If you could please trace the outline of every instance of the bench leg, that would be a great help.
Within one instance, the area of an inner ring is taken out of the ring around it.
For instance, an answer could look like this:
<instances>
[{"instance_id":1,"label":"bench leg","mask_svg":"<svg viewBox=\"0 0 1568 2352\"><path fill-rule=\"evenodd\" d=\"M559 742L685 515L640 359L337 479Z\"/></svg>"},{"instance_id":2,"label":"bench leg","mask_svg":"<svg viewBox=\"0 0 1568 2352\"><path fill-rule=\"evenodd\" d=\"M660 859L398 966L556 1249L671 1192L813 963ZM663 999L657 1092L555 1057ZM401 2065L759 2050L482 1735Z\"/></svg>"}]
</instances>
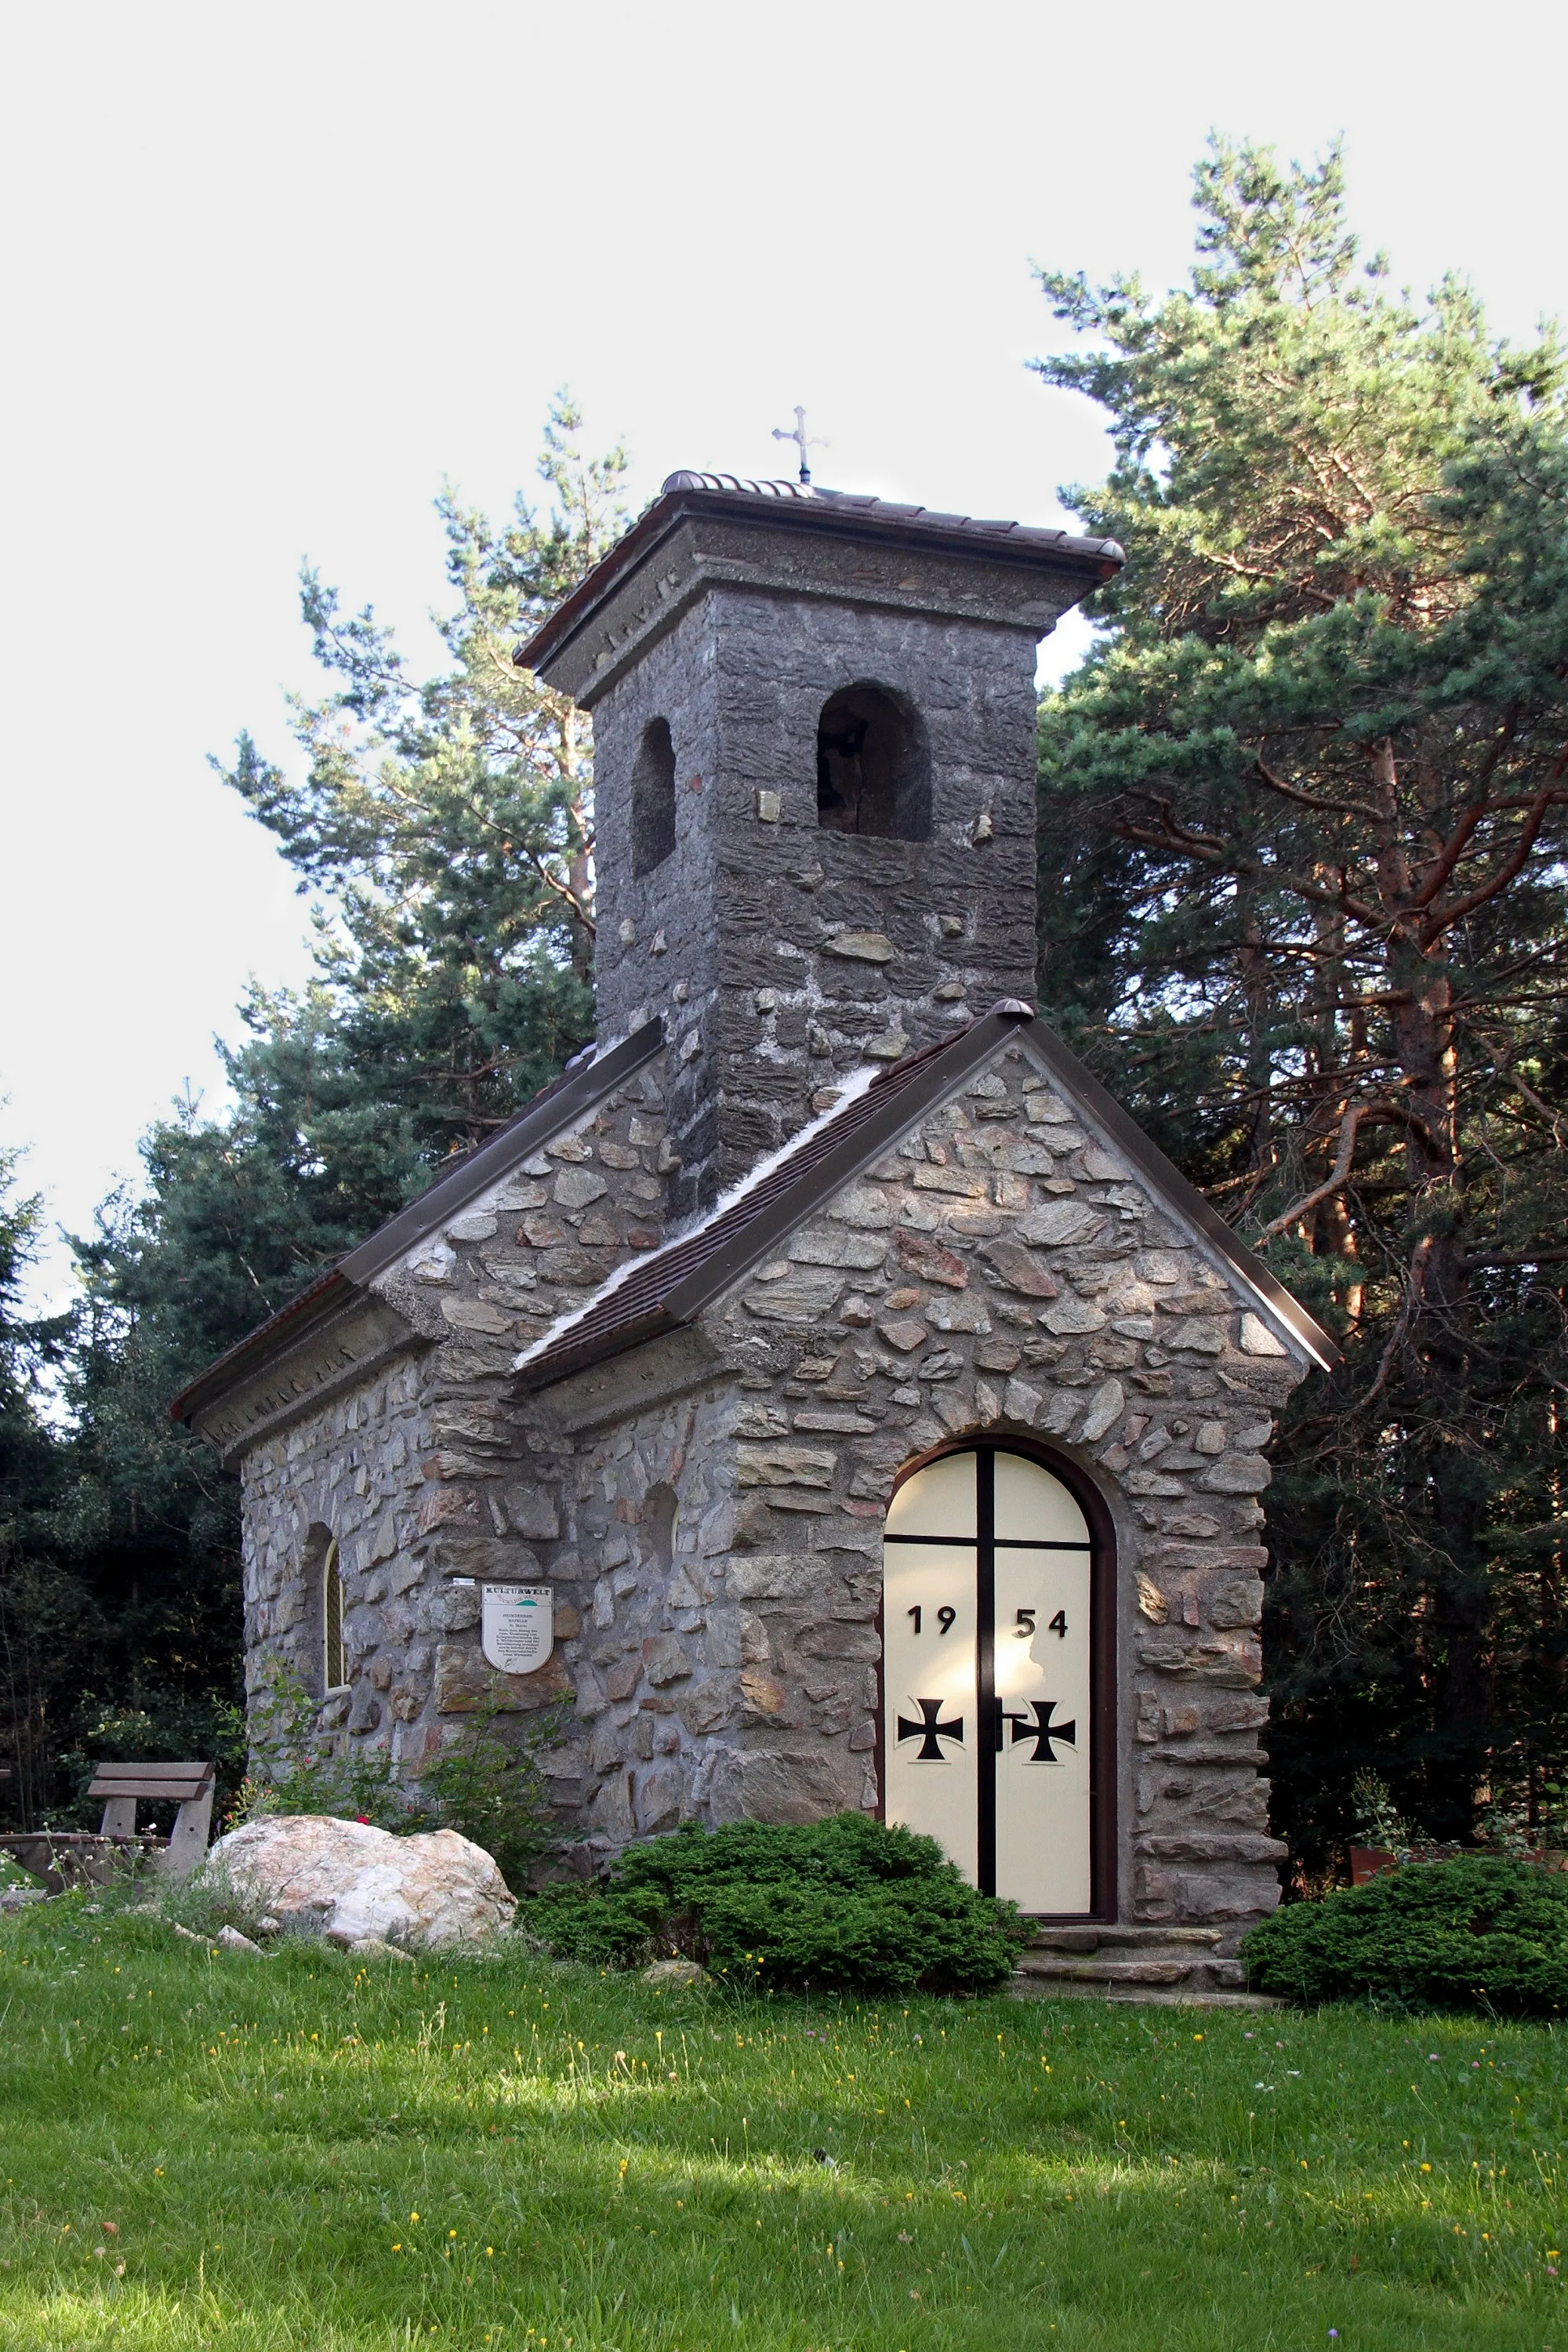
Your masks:
<instances>
[{"instance_id":1,"label":"bench leg","mask_svg":"<svg viewBox=\"0 0 1568 2352\"><path fill-rule=\"evenodd\" d=\"M178 1881L188 1877L205 1857L216 1790L210 1784L205 1795L182 1804L177 1811L167 1850L160 1858L160 1865L166 1875Z\"/></svg>"},{"instance_id":2,"label":"bench leg","mask_svg":"<svg viewBox=\"0 0 1568 2352\"><path fill-rule=\"evenodd\" d=\"M137 1801L134 1797L117 1797L106 1801L100 1834L105 1837L132 1838L135 1834Z\"/></svg>"}]
</instances>

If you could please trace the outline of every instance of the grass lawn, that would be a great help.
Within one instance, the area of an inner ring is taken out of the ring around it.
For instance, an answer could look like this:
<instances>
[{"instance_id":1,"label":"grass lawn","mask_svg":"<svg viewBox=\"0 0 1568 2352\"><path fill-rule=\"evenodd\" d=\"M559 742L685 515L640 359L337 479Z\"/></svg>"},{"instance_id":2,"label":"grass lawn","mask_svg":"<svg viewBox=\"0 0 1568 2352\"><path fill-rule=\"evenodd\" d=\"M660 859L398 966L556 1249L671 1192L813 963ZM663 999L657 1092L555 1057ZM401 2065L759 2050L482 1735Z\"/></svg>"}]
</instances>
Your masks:
<instances>
[{"instance_id":1,"label":"grass lawn","mask_svg":"<svg viewBox=\"0 0 1568 2352\"><path fill-rule=\"evenodd\" d=\"M1561 2031L1356 2013L1206 2012L1060 2002L767 2003L721 1993L667 1993L516 1955L442 1967L355 1963L300 1944L261 1960L178 1942L168 1927L68 1898L0 1923L0 2347L501 2347L515 2352L1246 2352L1467 2347L1468 2352L1568 2352L1560 2266L1566 2043Z\"/></svg>"}]
</instances>

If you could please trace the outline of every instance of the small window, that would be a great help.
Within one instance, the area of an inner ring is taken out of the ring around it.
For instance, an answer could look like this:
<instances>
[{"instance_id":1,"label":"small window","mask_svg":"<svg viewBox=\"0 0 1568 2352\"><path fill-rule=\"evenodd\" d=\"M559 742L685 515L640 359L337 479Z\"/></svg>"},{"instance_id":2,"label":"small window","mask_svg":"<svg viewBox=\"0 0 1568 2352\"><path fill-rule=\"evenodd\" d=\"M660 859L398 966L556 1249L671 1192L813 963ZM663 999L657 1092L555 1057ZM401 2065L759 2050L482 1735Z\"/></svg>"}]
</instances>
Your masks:
<instances>
[{"instance_id":1,"label":"small window","mask_svg":"<svg viewBox=\"0 0 1568 2352\"><path fill-rule=\"evenodd\" d=\"M656 718L646 727L633 773L631 792L631 848L633 878L639 878L654 871L670 856L676 845L676 763L670 727L664 718Z\"/></svg>"},{"instance_id":2,"label":"small window","mask_svg":"<svg viewBox=\"0 0 1568 2352\"><path fill-rule=\"evenodd\" d=\"M348 1677L343 1630L344 1593L338 1547L335 1540L329 1544L322 1570L322 1672L324 1691L330 1692L346 1685Z\"/></svg>"},{"instance_id":3,"label":"small window","mask_svg":"<svg viewBox=\"0 0 1568 2352\"><path fill-rule=\"evenodd\" d=\"M678 1518L678 1500L674 1491L667 1483L659 1482L650 1489L643 1506L646 1553L651 1556L650 1563L660 1574L668 1574L673 1564L675 1533Z\"/></svg>"},{"instance_id":4,"label":"small window","mask_svg":"<svg viewBox=\"0 0 1568 2352\"><path fill-rule=\"evenodd\" d=\"M821 828L867 836L911 840L930 837L929 762L922 730L915 715L886 691L871 685L857 685L836 693L822 709L817 729L817 809Z\"/></svg>"}]
</instances>

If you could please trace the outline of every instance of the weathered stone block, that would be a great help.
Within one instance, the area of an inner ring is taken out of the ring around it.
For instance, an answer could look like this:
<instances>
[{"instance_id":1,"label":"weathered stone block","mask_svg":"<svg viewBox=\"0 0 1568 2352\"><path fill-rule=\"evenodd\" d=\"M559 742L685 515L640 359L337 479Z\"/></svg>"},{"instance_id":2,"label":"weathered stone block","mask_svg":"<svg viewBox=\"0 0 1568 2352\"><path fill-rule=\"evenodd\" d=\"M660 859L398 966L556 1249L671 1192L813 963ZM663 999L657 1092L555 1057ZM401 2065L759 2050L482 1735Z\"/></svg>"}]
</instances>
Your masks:
<instances>
[{"instance_id":1,"label":"weathered stone block","mask_svg":"<svg viewBox=\"0 0 1568 2352\"><path fill-rule=\"evenodd\" d=\"M458 1330L494 1336L505 1336L512 1333L515 1328L513 1318L499 1307L479 1298L444 1297L441 1303L442 1312L447 1322Z\"/></svg>"},{"instance_id":2,"label":"weathered stone block","mask_svg":"<svg viewBox=\"0 0 1568 2352\"><path fill-rule=\"evenodd\" d=\"M676 1827L680 1816L682 1788L680 1772L674 1764L659 1763L637 1776L634 1797L634 1813L638 1832L647 1837Z\"/></svg>"},{"instance_id":3,"label":"weathered stone block","mask_svg":"<svg viewBox=\"0 0 1568 2352\"><path fill-rule=\"evenodd\" d=\"M490 1666L477 1644L442 1643L436 1654L434 1702L438 1714L468 1713L481 1706L494 1704L503 1711L532 1711L572 1696L572 1685L562 1662L554 1655L542 1667L528 1675L504 1675Z\"/></svg>"},{"instance_id":4,"label":"weathered stone block","mask_svg":"<svg viewBox=\"0 0 1568 2352\"><path fill-rule=\"evenodd\" d=\"M1255 1685L1261 1676L1261 1654L1259 1645L1238 1633L1228 1640L1184 1641L1175 1628L1169 1628L1164 1639L1151 1630L1140 1633L1139 1654L1141 1662L1162 1673L1243 1687Z\"/></svg>"},{"instance_id":5,"label":"weathered stone block","mask_svg":"<svg viewBox=\"0 0 1568 2352\"><path fill-rule=\"evenodd\" d=\"M848 1753L820 1743L811 1748L784 1750L730 1751L717 1760L710 1784L710 1813L715 1823L748 1819L784 1823L807 1822L858 1804L862 1768Z\"/></svg>"},{"instance_id":6,"label":"weathered stone block","mask_svg":"<svg viewBox=\"0 0 1568 2352\"><path fill-rule=\"evenodd\" d=\"M934 1241L931 1236L906 1226L897 1230L894 1239L900 1262L921 1280L958 1290L963 1290L969 1284L969 1270L961 1258Z\"/></svg>"},{"instance_id":7,"label":"weathered stone block","mask_svg":"<svg viewBox=\"0 0 1568 2352\"><path fill-rule=\"evenodd\" d=\"M746 1310L760 1319L806 1326L816 1325L827 1316L844 1288L840 1276L829 1270L792 1272L769 1284L758 1284L744 1294Z\"/></svg>"},{"instance_id":8,"label":"weathered stone block","mask_svg":"<svg viewBox=\"0 0 1568 2352\"><path fill-rule=\"evenodd\" d=\"M642 1658L647 1679L657 1688L688 1677L693 1673L693 1663L679 1637L672 1633L662 1633L646 1638L642 1644Z\"/></svg>"},{"instance_id":9,"label":"weathered stone block","mask_svg":"<svg viewBox=\"0 0 1568 2352\"><path fill-rule=\"evenodd\" d=\"M1044 1310L1040 1318L1044 1327L1058 1336L1092 1333L1103 1329L1109 1319L1102 1310L1089 1300L1075 1296L1060 1298Z\"/></svg>"},{"instance_id":10,"label":"weathered stone block","mask_svg":"<svg viewBox=\"0 0 1568 2352\"><path fill-rule=\"evenodd\" d=\"M1209 1623L1219 1629L1255 1625L1262 1619L1263 1589L1260 1580L1222 1577L1205 1581L1203 1601L1204 1612Z\"/></svg>"},{"instance_id":11,"label":"weathered stone block","mask_svg":"<svg viewBox=\"0 0 1568 2352\"><path fill-rule=\"evenodd\" d=\"M739 1448L738 1476L742 1487L755 1486L826 1488L830 1486L837 1462L836 1454L812 1448L792 1445L763 1446L744 1444Z\"/></svg>"},{"instance_id":12,"label":"weathered stone block","mask_svg":"<svg viewBox=\"0 0 1568 2352\"><path fill-rule=\"evenodd\" d=\"M1257 1454L1231 1454L1221 1458L1197 1481L1205 1491L1229 1494L1256 1494L1267 1488L1272 1478L1272 1465L1264 1458Z\"/></svg>"},{"instance_id":13,"label":"weathered stone block","mask_svg":"<svg viewBox=\"0 0 1568 2352\"><path fill-rule=\"evenodd\" d=\"M690 1734L696 1738L706 1737L735 1721L741 1710L741 1688L739 1677L731 1673L712 1674L682 1692L677 1703L679 1716Z\"/></svg>"},{"instance_id":14,"label":"weathered stone block","mask_svg":"<svg viewBox=\"0 0 1568 2352\"><path fill-rule=\"evenodd\" d=\"M747 1669L741 1674L740 1685L745 1721L752 1722L770 1720L783 1715L787 1706L788 1695L784 1685L773 1677L755 1669Z\"/></svg>"},{"instance_id":15,"label":"weathered stone block","mask_svg":"<svg viewBox=\"0 0 1568 2352\"><path fill-rule=\"evenodd\" d=\"M552 1190L553 1200L567 1209L582 1209L603 1198L610 1188L603 1177L587 1169L564 1167L556 1175Z\"/></svg>"}]
</instances>

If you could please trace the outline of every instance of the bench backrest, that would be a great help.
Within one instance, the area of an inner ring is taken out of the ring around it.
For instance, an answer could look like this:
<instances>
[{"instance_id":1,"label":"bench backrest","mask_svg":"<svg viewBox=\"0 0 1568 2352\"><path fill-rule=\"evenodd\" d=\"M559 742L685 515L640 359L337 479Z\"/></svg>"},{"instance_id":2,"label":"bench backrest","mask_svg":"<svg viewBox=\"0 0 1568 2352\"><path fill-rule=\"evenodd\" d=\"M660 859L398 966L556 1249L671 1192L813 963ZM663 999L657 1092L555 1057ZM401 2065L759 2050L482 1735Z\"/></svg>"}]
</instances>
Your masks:
<instances>
[{"instance_id":1,"label":"bench backrest","mask_svg":"<svg viewBox=\"0 0 1568 2352\"><path fill-rule=\"evenodd\" d=\"M215 1774L211 1761L184 1763L107 1763L100 1766L87 1793L92 1798L131 1798L143 1801L170 1801L184 1804L205 1794Z\"/></svg>"}]
</instances>

